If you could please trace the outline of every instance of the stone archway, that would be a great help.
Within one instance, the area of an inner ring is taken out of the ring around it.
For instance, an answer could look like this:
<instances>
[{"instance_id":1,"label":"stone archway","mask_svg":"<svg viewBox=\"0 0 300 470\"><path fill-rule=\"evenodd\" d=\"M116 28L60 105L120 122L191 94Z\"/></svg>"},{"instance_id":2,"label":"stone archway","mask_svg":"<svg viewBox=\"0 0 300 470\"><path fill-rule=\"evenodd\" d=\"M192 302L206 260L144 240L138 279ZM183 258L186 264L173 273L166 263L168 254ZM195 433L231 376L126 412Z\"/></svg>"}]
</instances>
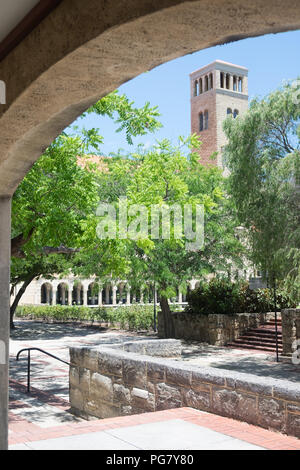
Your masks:
<instances>
[{"instance_id":1,"label":"stone archway","mask_svg":"<svg viewBox=\"0 0 300 470\"><path fill-rule=\"evenodd\" d=\"M72 293L72 305L83 305L84 303L84 287L82 283L77 281L77 282L74 283Z\"/></svg>"},{"instance_id":2,"label":"stone archway","mask_svg":"<svg viewBox=\"0 0 300 470\"><path fill-rule=\"evenodd\" d=\"M60 282L57 287L56 300L56 304L59 305L68 305L69 303L69 287L67 283L65 282Z\"/></svg>"},{"instance_id":3,"label":"stone archway","mask_svg":"<svg viewBox=\"0 0 300 470\"><path fill-rule=\"evenodd\" d=\"M99 304L99 285L95 282L93 282L89 284L87 294L87 304L90 305L95 306Z\"/></svg>"},{"instance_id":4,"label":"stone archway","mask_svg":"<svg viewBox=\"0 0 300 470\"><path fill-rule=\"evenodd\" d=\"M50 282L46 282L41 285L40 292L41 300L41 304L51 305L52 304L53 290L52 286Z\"/></svg>"},{"instance_id":5,"label":"stone archway","mask_svg":"<svg viewBox=\"0 0 300 470\"><path fill-rule=\"evenodd\" d=\"M218 44L253 36L296 29L300 28L300 5L298 0L252 0L151 0L117 0L111 8L111 2L96 0L63 0L24 40L3 59L0 65L0 79L6 84L7 104L0 107L0 265L0 341L8 345L9 325L10 208L12 195L20 181L46 148L61 131L92 104L126 81L171 59ZM6 351L6 365L0 365L0 448L7 448L8 346Z\"/></svg>"},{"instance_id":6,"label":"stone archway","mask_svg":"<svg viewBox=\"0 0 300 470\"><path fill-rule=\"evenodd\" d=\"M0 64L0 79L6 83L7 105L0 105L0 128L3 137L0 141L0 196L10 196L33 163L60 132L93 103L126 81L164 62L201 49L239 39L274 32L296 29L300 27L300 6L298 0L287 0L283 3L278 0L205 0L144 0L116 1L112 9L111 3L97 0L63 0L56 9L35 28Z\"/></svg>"}]
</instances>

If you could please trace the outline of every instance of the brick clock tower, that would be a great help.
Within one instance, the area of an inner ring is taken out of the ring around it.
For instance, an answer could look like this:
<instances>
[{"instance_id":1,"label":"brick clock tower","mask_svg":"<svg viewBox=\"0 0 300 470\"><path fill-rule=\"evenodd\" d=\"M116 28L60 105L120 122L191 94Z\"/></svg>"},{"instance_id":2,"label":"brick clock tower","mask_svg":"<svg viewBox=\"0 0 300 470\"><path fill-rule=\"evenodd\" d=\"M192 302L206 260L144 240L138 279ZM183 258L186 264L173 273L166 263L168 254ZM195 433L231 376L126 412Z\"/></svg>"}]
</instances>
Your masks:
<instances>
[{"instance_id":1,"label":"brick clock tower","mask_svg":"<svg viewBox=\"0 0 300 470\"><path fill-rule=\"evenodd\" d=\"M246 112L248 108L248 69L244 67L217 60L212 63L190 74L191 90L191 132L199 135L202 142L200 150L201 160L203 164L212 164L224 168L222 160L222 149L226 143L226 138L222 128L223 122L226 117L230 115L234 118ZM218 156L215 160L211 160L210 157L216 151Z\"/></svg>"}]
</instances>

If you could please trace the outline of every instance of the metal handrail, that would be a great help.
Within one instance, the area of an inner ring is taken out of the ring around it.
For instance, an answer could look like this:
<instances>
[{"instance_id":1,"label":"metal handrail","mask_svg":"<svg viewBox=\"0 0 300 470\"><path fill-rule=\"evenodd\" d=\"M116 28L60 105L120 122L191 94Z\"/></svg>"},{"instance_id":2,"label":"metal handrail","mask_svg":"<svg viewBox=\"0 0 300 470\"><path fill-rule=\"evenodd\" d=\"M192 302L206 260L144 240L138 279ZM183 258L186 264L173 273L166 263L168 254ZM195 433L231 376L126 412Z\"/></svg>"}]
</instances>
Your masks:
<instances>
[{"instance_id":1,"label":"metal handrail","mask_svg":"<svg viewBox=\"0 0 300 470\"><path fill-rule=\"evenodd\" d=\"M39 348L26 348L21 350L17 353L16 360L17 361L18 361L20 356L23 352L28 352L27 359L27 393L30 394L30 381L31 361L31 351L38 351L51 357L70 366L70 363L69 363L46 351Z\"/></svg>"}]
</instances>

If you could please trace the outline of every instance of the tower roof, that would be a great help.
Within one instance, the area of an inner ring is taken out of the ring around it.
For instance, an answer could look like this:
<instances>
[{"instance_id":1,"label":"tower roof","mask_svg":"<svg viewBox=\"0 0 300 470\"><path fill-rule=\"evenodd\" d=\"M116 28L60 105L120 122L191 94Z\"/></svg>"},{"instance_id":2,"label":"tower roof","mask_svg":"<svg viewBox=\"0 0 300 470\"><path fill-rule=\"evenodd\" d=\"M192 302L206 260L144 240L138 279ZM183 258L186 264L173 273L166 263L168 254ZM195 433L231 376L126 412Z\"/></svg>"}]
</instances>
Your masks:
<instances>
[{"instance_id":1,"label":"tower roof","mask_svg":"<svg viewBox=\"0 0 300 470\"><path fill-rule=\"evenodd\" d=\"M195 76L209 72L213 70L223 70L226 72L235 71L235 73L239 73L242 75L248 75L248 68L245 67L240 65L235 64L221 60L216 60L192 72L190 75L191 78L195 78Z\"/></svg>"}]
</instances>

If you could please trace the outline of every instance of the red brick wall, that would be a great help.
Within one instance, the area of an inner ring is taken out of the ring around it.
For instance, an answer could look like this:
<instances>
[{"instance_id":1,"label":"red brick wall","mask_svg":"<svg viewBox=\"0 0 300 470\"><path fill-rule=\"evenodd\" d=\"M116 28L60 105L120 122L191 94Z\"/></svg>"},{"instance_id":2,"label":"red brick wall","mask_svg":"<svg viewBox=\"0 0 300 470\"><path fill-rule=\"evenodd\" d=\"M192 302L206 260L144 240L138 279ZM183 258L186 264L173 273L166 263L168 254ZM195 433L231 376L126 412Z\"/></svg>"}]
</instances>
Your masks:
<instances>
[{"instance_id":1,"label":"red brick wall","mask_svg":"<svg viewBox=\"0 0 300 470\"><path fill-rule=\"evenodd\" d=\"M210 158L213 153L217 151L217 133L216 110L216 99L215 90L213 89L191 99L191 132L199 135L202 145L199 151L201 163L208 164L217 165L217 160L211 160ZM205 110L208 110L209 115L208 122L208 129L201 132L199 130L199 115L201 111L204 115Z\"/></svg>"}]
</instances>

